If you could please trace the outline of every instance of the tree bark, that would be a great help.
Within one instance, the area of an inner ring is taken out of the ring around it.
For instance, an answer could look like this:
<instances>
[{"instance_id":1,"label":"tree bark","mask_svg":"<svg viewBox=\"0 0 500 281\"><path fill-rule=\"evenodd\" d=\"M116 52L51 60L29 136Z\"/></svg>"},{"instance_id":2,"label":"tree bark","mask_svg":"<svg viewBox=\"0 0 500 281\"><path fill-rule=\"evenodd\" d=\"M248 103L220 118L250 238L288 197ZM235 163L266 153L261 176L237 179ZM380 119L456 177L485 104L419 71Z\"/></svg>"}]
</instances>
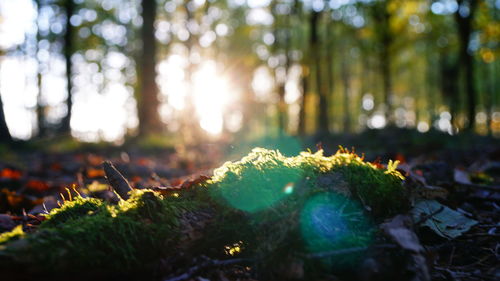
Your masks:
<instances>
[{"instance_id":1,"label":"tree bark","mask_svg":"<svg viewBox=\"0 0 500 281\"><path fill-rule=\"evenodd\" d=\"M346 132L350 132L351 130L351 123L350 116L351 112L349 108L350 102L350 80L349 67L346 56L345 54L342 59L341 65L342 71L341 70L342 75L342 79L344 91L343 105L344 109L343 127L343 131Z\"/></svg>"},{"instance_id":2,"label":"tree bark","mask_svg":"<svg viewBox=\"0 0 500 281\"><path fill-rule=\"evenodd\" d=\"M392 105L392 74L390 64L391 66L391 56L390 48L392 44L392 35L390 31L390 18L391 16L387 9L385 5L382 14L382 27L383 25L382 34L382 49L380 53L381 57L380 58L381 68L383 79L384 102L386 107L385 115L387 120L390 125L393 121L392 114L393 110Z\"/></svg>"},{"instance_id":3,"label":"tree bark","mask_svg":"<svg viewBox=\"0 0 500 281\"><path fill-rule=\"evenodd\" d=\"M276 8L278 1L272 1L271 9L274 19L274 29L273 31L275 39L273 46L274 51L280 51L282 47L285 57L285 65L283 66L285 70L284 77L279 77L279 72L275 68L275 78L278 97L277 111L278 127L278 136L282 136L287 130L288 119L287 116L287 106L285 99L286 90L285 88L288 76L288 72L290 65L290 59L289 55L290 49L290 26L289 16L285 16L283 19L283 27L279 27L278 15Z\"/></svg>"},{"instance_id":4,"label":"tree bark","mask_svg":"<svg viewBox=\"0 0 500 281\"><path fill-rule=\"evenodd\" d=\"M319 34L318 30L321 13L313 10L311 13L310 22L311 29L310 40L310 47L312 55L314 58L313 62L315 71L316 85L316 89L319 98L318 105L317 126L317 130L323 133L329 132L328 95L324 88L322 78L322 64L321 51L319 39Z\"/></svg>"},{"instance_id":5,"label":"tree bark","mask_svg":"<svg viewBox=\"0 0 500 281\"><path fill-rule=\"evenodd\" d=\"M335 49L335 32L333 24L334 24L330 19L326 26L327 30L326 31L327 40L326 59L326 63L327 71L326 69L328 88L328 95L332 97L334 96L335 88L335 69L334 65L335 59L334 55Z\"/></svg>"},{"instance_id":6,"label":"tree bark","mask_svg":"<svg viewBox=\"0 0 500 281\"><path fill-rule=\"evenodd\" d=\"M459 102L459 96L457 78L458 80L458 65L456 62L450 61L449 55L442 53L440 57L440 65L441 87L442 95L445 102L449 107L451 118L451 124L455 127L457 126L456 121L456 116L458 112Z\"/></svg>"},{"instance_id":7,"label":"tree bark","mask_svg":"<svg viewBox=\"0 0 500 281\"><path fill-rule=\"evenodd\" d=\"M64 45L63 50L66 68L67 95L66 103L67 109L66 114L61 121L61 125L60 129L61 133L66 134L71 134L71 128L70 123L72 115L73 99L73 89L72 76L73 74L71 58L74 52L74 28L70 22L71 17L74 15L76 6L73 0L66 0L63 6L66 16L66 30L64 36Z\"/></svg>"},{"instance_id":8,"label":"tree bark","mask_svg":"<svg viewBox=\"0 0 500 281\"><path fill-rule=\"evenodd\" d=\"M10 142L13 140L12 139L11 135L7 126L4 112L3 107L3 103L2 98L0 93L0 142Z\"/></svg>"},{"instance_id":9,"label":"tree bark","mask_svg":"<svg viewBox=\"0 0 500 281\"><path fill-rule=\"evenodd\" d=\"M301 60L301 78L302 96L300 102L297 131L297 135L304 136L306 133L306 117L307 99L309 88L309 81L308 81L310 73L309 64L309 46L305 45L303 48L303 56ZM293 14L299 15L300 22L306 20L302 12L302 3L298 0L294 0L293 7ZM299 34L299 42L306 41L306 37L303 32L302 34Z\"/></svg>"},{"instance_id":10,"label":"tree bark","mask_svg":"<svg viewBox=\"0 0 500 281\"><path fill-rule=\"evenodd\" d=\"M308 99L309 84L308 80L309 74L309 70L307 66L303 65L302 68L302 75L301 79L302 91L302 97L300 103L299 115L298 126L298 134L303 137L306 133L306 109L308 105L307 99Z\"/></svg>"},{"instance_id":11,"label":"tree bark","mask_svg":"<svg viewBox=\"0 0 500 281\"><path fill-rule=\"evenodd\" d=\"M36 0L37 10L37 16L36 20L37 22L36 45L36 50L35 54L37 58L37 88L38 92L37 94L36 113L37 133L37 137L41 138L47 135L47 129L45 115L45 107L43 103L42 96L42 82L41 63L38 57L39 49L39 42L41 41L41 37L38 25L38 20L40 16L42 4L42 0Z\"/></svg>"},{"instance_id":12,"label":"tree bark","mask_svg":"<svg viewBox=\"0 0 500 281\"><path fill-rule=\"evenodd\" d=\"M157 8L157 4L155 0L141 0L143 24L141 31L141 37L143 46L138 65L138 72L140 87L138 98L139 135L144 136L162 132L162 126L158 110L160 103L158 97L158 86L155 81L157 76L156 67L156 48L155 29L154 25L156 17Z\"/></svg>"},{"instance_id":13,"label":"tree bark","mask_svg":"<svg viewBox=\"0 0 500 281\"><path fill-rule=\"evenodd\" d=\"M475 126L476 104L476 93L474 63L473 55L468 50L468 48L472 32L472 26L474 15L478 2L478 0L459 0L458 3L460 8L455 14L455 21L457 26L460 45L459 56L460 64L463 71L466 95L467 99L467 111L468 123L466 129L473 132ZM469 11L467 15L459 12L463 7L468 7Z\"/></svg>"},{"instance_id":14,"label":"tree bark","mask_svg":"<svg viewBox=\"0 0 500 281\"><path fill-rule=\"evenodd\" d=\"M394 120L392 114L393 110L392 101L392 83L391 60L392 62L391 53L391 47L393 43L393 35L390 28L390 22L392 16L387 7L389 0L385 1L379 1L374 4L372 12L375 22L377 26L376 29L378 40L380 45L380 49L378 53L380 72L382 76L382 83L383 101L385 105L385 116L388 124L392 124Z\"/></svg>"}]
</instances>

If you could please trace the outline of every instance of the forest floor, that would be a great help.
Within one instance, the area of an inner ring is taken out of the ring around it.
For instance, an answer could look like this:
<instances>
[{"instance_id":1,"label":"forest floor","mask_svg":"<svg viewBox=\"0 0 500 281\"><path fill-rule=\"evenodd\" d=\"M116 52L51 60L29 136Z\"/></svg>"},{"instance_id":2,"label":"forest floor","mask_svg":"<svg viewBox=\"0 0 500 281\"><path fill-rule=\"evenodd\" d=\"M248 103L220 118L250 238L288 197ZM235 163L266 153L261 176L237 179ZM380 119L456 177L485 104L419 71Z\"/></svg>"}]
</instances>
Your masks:
<instances>
[{"instance_id":1,"label":"forest floor","mask_svg":"<svg viewBox=\"0 0 500 281\"><path fill-rule=\"evenodd\" d=\"M319 147L325 150L326 156L335 153L339 145L350 148L354 147L359 154L364 154L366 160L385 164L390 159L400 160L399 170L406 176L405 185L420 185L427 198L440 205L404 226L396 219L381 222L380 227L394 246L411 252L411 261L401 268L389 262L395 257L387 258L388 251L373 249L380 252L367 259L356 273L326 274L319 280L382 280L387 276L400 276L401 280L426 280L425 276L417 278L407 276L404 272L421 270L413 267L428 267L429 275L432 280L500 280L500 143L498 139L470 135L452 136L436 132L421 134L410 130L389 129L365 132L357 135L340 135L316 136L301 140L291 138L259 140L245 143L239 142L206 144L195 147L168 148L114 147L77 147L58 152L54 149L41 149L25 145L0 149L0 233L14 229L18 225L22 225L25 232L35 232L45 213L56 207L71 188L94 197L112 201L115 195L109 188L101 165L104 160L110 160L134 188L182 187L190 184L201 175L211 176L212 170L227 160L235 160L246 154L254 145L280 149L285 155L296 155L299 151L309 148L314 151ZM200 255L192 263L178 266L175 270L164 270L161 280L258 280L261 275L244 261L233 260L227 263ZM399 271L400 273L384 274L383 271Z\"/></svg>"}]
</instances>

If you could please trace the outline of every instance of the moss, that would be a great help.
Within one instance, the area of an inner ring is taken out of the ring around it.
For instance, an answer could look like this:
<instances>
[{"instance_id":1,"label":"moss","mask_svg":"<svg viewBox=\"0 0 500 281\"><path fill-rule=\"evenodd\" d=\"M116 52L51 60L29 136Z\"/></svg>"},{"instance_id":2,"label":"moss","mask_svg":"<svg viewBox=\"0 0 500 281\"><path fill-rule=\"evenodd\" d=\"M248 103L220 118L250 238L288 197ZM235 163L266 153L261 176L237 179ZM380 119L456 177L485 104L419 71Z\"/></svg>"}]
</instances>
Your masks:
<instances>
[{"instance_id":1,"label":"moss","mask_svg":"<svg viewBox=\"0 0 500 281\"><path fill-rule=\"evenodd\" d=\"M214 172L214 176L207 184L214 199L227 208L239 210L247 214L248 236L240 232L241 225L236 228L234 238L243 239L249 246L242 253L258 258L264 267L274 267L282 257L296 254L301 252L311 254L348 248L369 246L375 231L372 220L382 219L406 208L405 192L402 183L403 176L396 170L397 162L390 162L387 168L364 161L362 157L343 149L331 156L324 156L322 151L313 152L303 152L293 157L285 157L278 151L257 148L239 161L226 163ZM360 253L343 256L341 261L336 258L322 258L320 264L329 268L356 265ZM241 219L236 224L242 223Z\"/></svg>"},{"instance_id":2,"label":"moss","mask_svg":"<svg viewBox=\"0 0 500 281\"><path fill-rule=\"evenodd\" d=\"M402 210L406 207L405 191L401 183L403 176L396 170L397 162L391 162L387 169L383 169L374 164L365 161L356 154L343 149L331 156L324 156L321 150L315 153L303 152L294 157L286 157L277 151L257 148L237 162L228 162L214 171L214 175L209 184L214 186L213 194L218 198L222 198L234 207L247 212L256 212L272 206L287 197L292 192L303 195L318 189L317 178L321 176L335 173L342 175L339 179L330 183L328 190L339 190L344 180L352 196L359 200L377 216L387 216Z\"/></svg>"},{"instance_id":3,"label":"moss","mask_svg":"<svg viewBox=\"0 0 500 281\"><path fill-rule=\"evenodd\" d=\"M193 204L181 198L173 197L164 197L157 193L147 190L133 191L129 200L120 202L117 206L109 205L99 200L77 197L70 201L66 201L59 210L52 211L41 225L37 233L26 236L27 246L21 249L17 248L12 250L17 260L22 261L24 256L29 263L34 263L41 268L68 271L76 271L87 268L109 271L118 270L122 272L144 268L164 254L173 253L179 238L179 223L177 219L181 213L192 209ZM5 251L10 252L8 246Z\"/></svg>"},{"instance_id":4,"label":"moss","mask_svg":"<svg viewBox=\"0 0 500 281\"><path fill-rule=\"evenodd\" d=\"M46 216L47 220L43 224L44 227L54 227L63 224L67 222L81 217L87 215L91 215L93 214L104 206L103 202L101 200L93 198L85 198L78 196L73 200L67 201L59 208L54 209Z\"/></svg>"},{"instance_id":5,"label":"moss","mask_svg":"<svg viewBox=\"0 0 500 281\"><path fill-rule=\"evenodd\" d=\"M14 241L22 238L26 235L25 234L22 228L22 225L18 225L13 229L11 231L0 234L0 245L6 244L8 242ZM1 245L0 248L1 250Z\"/></svg>"},{"instance_id":6,"label":"moss","mask_svg":"<svg viewBox=\"0 0 500 281\"><path fill-rule=\"evenodd\" d=\"M226 163L214 171L214 176L209 180L186 190L182 190L175 196L164 196L150 190L133 190L128 200L112 205L97 199L77 197L51 212L36 233L24 236L20 233L5 234L4 242L24 237L26 246L10 248L8 243L2 253L10 253L18 259L45 269L49 268L62 272L83 270L89 268L114 272L147 271L148 266L161 257L173 255L180 250L200 254L213 253L212 249L217 249L224 254L225 247L237 243L240 250L231 254L241 256L248 256L261 261L261 268L273 268L280 257L321 252L369 245L373 235L372 219L383 218L405 208L404 190L401 184L402 176L395 170L397 163L391 162L386 169L364 161L362 157L343 149L331 156L324 156L322 152L303 152L296 156L286 157L278 151L257 148L239 161ZM203 217L205 209L215 209L218 213L208 216L212 222L207 226L202 225L203 235L196 243L186 246L183 238L197 233L185 233L197 227L196 217ZM334 258L322 258L320 264L331 269L333 264L343 264ZM357 260L356 255L343 259L352 266Z\"/></svg>"}]
</instances>

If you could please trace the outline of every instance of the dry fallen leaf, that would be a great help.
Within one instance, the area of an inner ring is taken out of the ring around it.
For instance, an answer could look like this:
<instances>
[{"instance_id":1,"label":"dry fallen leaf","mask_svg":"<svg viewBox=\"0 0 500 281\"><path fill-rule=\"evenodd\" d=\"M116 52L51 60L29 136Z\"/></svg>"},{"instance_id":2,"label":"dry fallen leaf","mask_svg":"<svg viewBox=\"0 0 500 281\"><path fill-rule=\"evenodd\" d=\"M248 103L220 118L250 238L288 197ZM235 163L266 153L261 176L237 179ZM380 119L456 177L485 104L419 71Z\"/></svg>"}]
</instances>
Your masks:
<instances>
[{"instance_id":1,"label":"dry fallen leaf","mask_svg":"<svg viewBox=\"0 0 500 281\"><path fill-rule=\"evenodd\" d=\"M473 226L477 224L478 222L472 219L466 217L462 214L447 207L434 200L422 200L424 201L419 201L411 211L411 213L415 221L420 221L422 225L427 226L437 234L442 237L450 239L455 238L466 232Z\"/></svg>"}]
</instances>

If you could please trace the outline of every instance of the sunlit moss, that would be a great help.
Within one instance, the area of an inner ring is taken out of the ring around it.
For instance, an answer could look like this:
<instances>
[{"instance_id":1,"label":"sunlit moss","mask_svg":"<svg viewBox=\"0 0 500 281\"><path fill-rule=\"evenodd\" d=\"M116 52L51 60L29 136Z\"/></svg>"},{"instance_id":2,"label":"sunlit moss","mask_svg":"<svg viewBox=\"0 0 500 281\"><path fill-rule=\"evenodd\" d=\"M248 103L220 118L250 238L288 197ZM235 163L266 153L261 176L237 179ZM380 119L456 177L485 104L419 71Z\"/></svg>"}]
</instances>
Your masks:
<instances>
[{"instance_id":1,"label":"sunlit moss","mask_svg":"<svg viewBox=\"0 0 500 281\"><path fill-rule=\"evenodd\" d=\"M149 263L177 252L183 236L182 226L185 220L193 217L194 212L208 208L216 210L197 245L191 253L206 254L202 251L215 247L228 254L256 258L264 268L273 266L284 256L316 253L352 247L364 247L369 245L373 232L371 220L380 219L403 210L406 206L401 174L396 170L397 162L390 162L387 168L364 161L362 157L343 149L331 156L324 156L322 152L303 152L296 156L286 157L278 151L256 148L239 161L226 163L214 171L212 178L189 189L165 196L150 190L131 190L130 198L115 205L96 199L76 197L51 212L35 233L26 235L19 229L0 236L6 245L2 252L3 257L10 253L19 261L34 264L41 268L68 271L76 271L87 268L112 271L135 270L145 270ZM10 248L6 242L21 239L26 242L23 247ZM324 265L341 264L337 258L322 258ZM241 241L229 247L235 241Z\"/></svg>"},{"instance_id":2,"label":"sunlit moss","mask_svg":"<svg viewBox=\"0 0 500 281\"><path fill-rule=\"evenodd\" d=\"M250 212L258 211L271 206L288 195L283 191L289 183L299 181L303 176L303 171L292 158L285 157L277 151L263 149L257 148L237 162L228 162L214 171L214 175L209 184L215 185L218 187L213 191L218 192L234 207L238 209Z\"/></svg>"},{"instance_id":3,"label":"sunlit moss","mask_svg":"<svg viewBox=\"0 0 500 281\"><path fill-rule=\"evenodd\" d=\"M22 248L9 249L8 244L4 253L12 253L16 260L23 262L26 256L26 262L34 263L41 268L73 271L89 267L98 270L127 270L123 267L130 267L134 270L146 267L153 261L164 254L174 252L174 247L179 239L179 223L177 219L181 213L193 209L193 204L177 197L164 197L152 191L147 190L133 191L129 200L120 202L117 206L107 204L99 200L77 197L72 201L67 201L58 209L49 214L46 221L42 223L37 233L26 236L26 246ZM8 239L12 239L15 233L3 234Z\"/></svg>"},{"instance_id":4,"label":"sunlit moss","mask_svg":"<svg viewBox=\"0 0 500 281\"><path fill-rule=\"evenodd\" d=\"M309 192L318 188L315 179L320 176L339 172L343 181L347 182L347 187L355 199L359 199L366 207L377 215L386 215L394 213L405 207L405 193L401 184L402 176L396 169L397 163L390 162L388 169L380 169L375 165L365 161L356 154L343 149L331 156L324 156L321 150L315 153L303 152L294 157L285 157L278 151L256 148L238 162L228 162L214 171L214 178L208 183L215 186L215 191L232 206L241 210L251 212L259 211L272 206L291 194L290 186L294 186L293 190L300 193ZM341 182L332 182L330 188L335 189Z\"/></svg>"},{"instance_id":5,"label":"sunlit moss","mask_svg":"<svg viewBox=\"0 0 500 281\"><path fill-rule=\"evenodd\" d=\"M86 215L91 215L104 206L101 200L93 198L85 198L78 196L71 201L67 201L59 208L55 208L46 216L47 220L43 225L45 227L50 227L55 226L66 223L67 221L76 219Z\"/></svg>"},{"instance_id":6,"label":"sunlit moss","mask_svg":"<svg viewBox=\"0 0 500 281\"><path fill-rule=\"evenodd\" d=\"M405 192L402 183L403 176L396 170L397 162L390 162L387 168L367 162L356 154L343 149L331 156L325 156L321 150L315 153L303 152L293 157L285 157L278 151L256 148L239 161L226 163L214 172L214 176L207 184L214 198L229 207L247 213L250 235L245 235L236 229L234 231L247 239L250 246L245 252L259 258L264 268L274 266L282 257L299 252L311 254L349 248L364 248L370 245L375 231L372 221L386 217L406 208ZM320 258L320 264L329 268L355 265L360 252L339 257Z\"/></svg>"},{"instance_id":7,"label":"sunlit moss","mask_svg":"<svg viewBox=\"0 0 500 281\"><path fill-rule=\"evenodd\" d=\"M2 245L8 242L14 241L22 238L26 235L25 234L22 228L22 225L18 225L13 229L11 231L0 234L0 245ZM2 246L0 246L0 249L2 249Z\"/></svg>"}]
</instances>

